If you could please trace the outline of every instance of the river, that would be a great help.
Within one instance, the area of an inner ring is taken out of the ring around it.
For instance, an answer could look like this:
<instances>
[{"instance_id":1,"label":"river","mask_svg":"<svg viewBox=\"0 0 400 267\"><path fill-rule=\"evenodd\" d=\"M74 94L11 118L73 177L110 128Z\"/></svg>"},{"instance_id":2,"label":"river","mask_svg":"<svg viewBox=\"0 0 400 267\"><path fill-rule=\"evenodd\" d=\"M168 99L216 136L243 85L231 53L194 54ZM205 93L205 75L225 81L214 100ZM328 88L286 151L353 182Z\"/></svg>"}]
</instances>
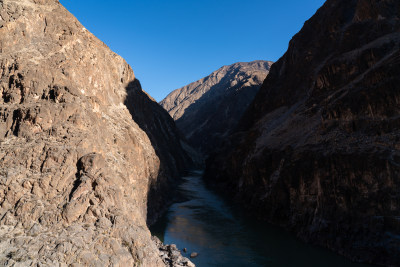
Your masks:
<instances>
[{"instance_id":1,"label":"river","mask_svg":"<svg viewBox=\"0 0 400 267\"><path fill-rule=\"evenodd\" d=\"M166 214L161 218L149 229L166 244L176 244L179 249L187 248L187 253L181 253L188 258L191 252L197 252L198 256L190 260L198 267L216 266L221 267L243 266L248 267L256 266L287 267L318 266L331 267L361 267L366 265L354 263L326 249L305 244L280 228L243 216L212 191L206 188L201 177L202 172L196 171L183 178L183 182L178 189L180 200L171 206Z\"/></svg>"}]
</instances>

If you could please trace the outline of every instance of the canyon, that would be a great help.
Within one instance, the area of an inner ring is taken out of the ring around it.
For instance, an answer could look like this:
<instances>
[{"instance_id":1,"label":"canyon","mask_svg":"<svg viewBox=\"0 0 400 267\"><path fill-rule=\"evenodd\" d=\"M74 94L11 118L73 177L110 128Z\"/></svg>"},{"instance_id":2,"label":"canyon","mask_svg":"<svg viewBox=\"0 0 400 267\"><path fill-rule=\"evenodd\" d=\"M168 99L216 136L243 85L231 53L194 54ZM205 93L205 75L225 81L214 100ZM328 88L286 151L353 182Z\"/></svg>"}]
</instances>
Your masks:
<instances>
[{"instance_id":1,"label":"canyon","mask_svg":"<svg viewBox=\"0 0 400 267\"><path fill-rule=\"evenodd\" d=\"M281 227L309 244L327 248L356 262L393 266L400 266L400 17L400 2L396 0L328 0L291 40L287 52L276 62L257 60L224 66L204 78L173 91L158 104L144 89L127 62L91 33L56 0L0 0L0 266L195 266L185 255L198 255L192 260L204 264L230 265L252 263L257 267L270 262L291 264L296 260L270 257L266 251L276 254L288 243L295 244L290 253L297 250L297 242L286 236L281 240L274 233L285 235ZM357 265L326 251L305 247L296 256L305 267L312 261L317 265L330 260L330 264ZM190 249L196 236L203 242L200 250L181 253L175 244L164 244L150 232L150 228L170 233ZM322 257L311 261L304 255L308 250ZM235 255L226 261L222 256L233 251ZM192 169L206 166L204 173Z\"/></svg>"}]
</instances>

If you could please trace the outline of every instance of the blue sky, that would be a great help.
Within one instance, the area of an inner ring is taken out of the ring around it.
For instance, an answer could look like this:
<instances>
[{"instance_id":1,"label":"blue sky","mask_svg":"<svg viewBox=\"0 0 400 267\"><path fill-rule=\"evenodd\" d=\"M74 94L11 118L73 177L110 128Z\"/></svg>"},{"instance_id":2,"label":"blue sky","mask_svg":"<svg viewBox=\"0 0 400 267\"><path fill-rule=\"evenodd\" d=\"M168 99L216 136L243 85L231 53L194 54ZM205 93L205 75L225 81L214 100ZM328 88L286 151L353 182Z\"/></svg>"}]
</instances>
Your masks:
<instances>
[{"instance_id":1,"label":"blue sky","mask_svg":"<svg viewBox=\"0 0 400 267\"><path fill-rule=\"evenodd\" d=\"M110 1L88 0L59 0L63 5L80 20L82 24L104 42L115 52L122 56L132 67L137 78L141 81L143 89L158 101L162 100L169 92L206 76L223 65L260 59L275 61L281 57L286 50L290 39L325 1L321 0L160 0L120 0Z\"/></svg>"}]
</instances>

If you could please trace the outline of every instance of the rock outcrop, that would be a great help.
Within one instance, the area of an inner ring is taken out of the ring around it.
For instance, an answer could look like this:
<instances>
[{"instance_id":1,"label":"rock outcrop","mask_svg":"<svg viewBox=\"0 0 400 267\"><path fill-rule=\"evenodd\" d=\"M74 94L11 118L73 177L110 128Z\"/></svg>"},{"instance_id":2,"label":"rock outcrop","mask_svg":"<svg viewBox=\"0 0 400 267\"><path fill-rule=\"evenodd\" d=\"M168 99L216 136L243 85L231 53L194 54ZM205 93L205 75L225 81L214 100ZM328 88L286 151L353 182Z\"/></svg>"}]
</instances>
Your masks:
<instances>
[{"instance_id":1,"label":"rock outcrop","mask_svg":"<svg viewBox=\"0 0 400 267\"><path fill-rule=\"evenodd\" d=\"M160 103L169 113L192 146L205 155L209 153L222 142L237 125L240 118L250 103L251 103L265 78L268 74L272 62L266 61L254 61L246 63L237 63L227 66L221 68L204 78L172 92L163 100Z\"/></svg>"},{"instance_id":2,"label":"rock outcrop","mask_svg":"<svg viewBox=\"0 0 400 267\"><path fill-rule=\"evenodd\" d=\"M153 240L156 244L159 249L159 254L166 266L171 267L182 267L186 266L191 267L195 267L195 265L187 258L183 256L182 255L182 254L178 249L175 244L168 245L164 245L157 237L153 236L152 238Z\"/></svg>"},{"instance_id":3,"label":"rock outcrop","mask_svg":"<svg viewBox=\"0 0 400 267\"><path fill-rule=\"evenodd\" d=\"M0 0L0 265L37 266L165 266L146 226L148 190L153 185L163 184L182 169L188 161L177 142L173 123L163 121L165 116L156 117L161 123L150 130L144 126L147 117L154 121L154 112L165 112L153 101L145 96L145 92L131 85L138 83L130 66L88 31L56 0ZM166 145L152 131L162 131L168 140L174 140L172 153L165 154ZM140 106L132 106L138 98L141 102Z\"/></svg>"},{"instance_id":4,"label":"rock outcrop","mask_svg":"<svg viewBox=\"0 0 400 267\"><path fill-rule=\"evenodd\" d=\"M255 99L243 116L237 131L231 136L222 149L208 159L205 177L208 182L242 203L262 218L291 230L304 240L330 248L354 260L396 266L400 265L400 99L400 2L396 0L328 0L292 39L285 55L274 65Z\"/></svg>"}]
</instances>

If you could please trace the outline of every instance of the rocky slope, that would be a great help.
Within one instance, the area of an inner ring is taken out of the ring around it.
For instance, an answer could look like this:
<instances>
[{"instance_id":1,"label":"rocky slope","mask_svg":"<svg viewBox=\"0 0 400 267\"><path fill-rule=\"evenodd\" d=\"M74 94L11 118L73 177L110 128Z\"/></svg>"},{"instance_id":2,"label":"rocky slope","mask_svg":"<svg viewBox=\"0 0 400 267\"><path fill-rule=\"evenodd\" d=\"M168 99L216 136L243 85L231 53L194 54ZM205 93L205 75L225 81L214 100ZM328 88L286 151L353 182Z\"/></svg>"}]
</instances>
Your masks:
<instances>
[{"instance_id":1,"label":"rocky slope","mask_svg":"<svg viewBox=\"0 0 400 267\"><path fill-rule=\"evenodd\" d=\"M146 226L148 190L152 186L165 188L164 184L185 167L188 161L175 133L173 122L164 121L166 113L141 90L130 66L90 33L56 0L0 0L0 265L40 266L165 266ZM165 154L164 150L169 145L155 133L162 132L171 143L171 153ZM146 125L146 117L153 121L156 116L160 123L150 130ZM159 205L159 196L148 204L153 207ZM139 99L141 104L133 106Z\"/></svg>"},{"instance_id":2,"label":"rocky slope","mask_svg":"<svg viewBox=\"0 0 400 267\"><path fill-rule=\"evenodd\" d=\"M222 140L228 136L229 132L235 128L239 119L253 99L259 88L269 71L272 62L266 61L255 61L246 63L237 63L227 66L221 68L204 78L172 92L163 100L160 103L169 113L192 146L196 148L203 154L207 154L215 148Z\"/></svg>"},{"instance_id":3,"label":"rocky slope","mask_svg":"<svg viewBox=\"0 0 400 267\"><path fill-rule=\"evenodd\" d=\"M264 219L292 230L304 240L328 247L355 260L396 266L400 265L400 142L400 2L396 0L328 0L292 39L287 52L272 68L259 92L241 120L238 130L231 136L222 149L208 159L205 176L208 182L242 203Z\"/></svg>"}]
</instances>

